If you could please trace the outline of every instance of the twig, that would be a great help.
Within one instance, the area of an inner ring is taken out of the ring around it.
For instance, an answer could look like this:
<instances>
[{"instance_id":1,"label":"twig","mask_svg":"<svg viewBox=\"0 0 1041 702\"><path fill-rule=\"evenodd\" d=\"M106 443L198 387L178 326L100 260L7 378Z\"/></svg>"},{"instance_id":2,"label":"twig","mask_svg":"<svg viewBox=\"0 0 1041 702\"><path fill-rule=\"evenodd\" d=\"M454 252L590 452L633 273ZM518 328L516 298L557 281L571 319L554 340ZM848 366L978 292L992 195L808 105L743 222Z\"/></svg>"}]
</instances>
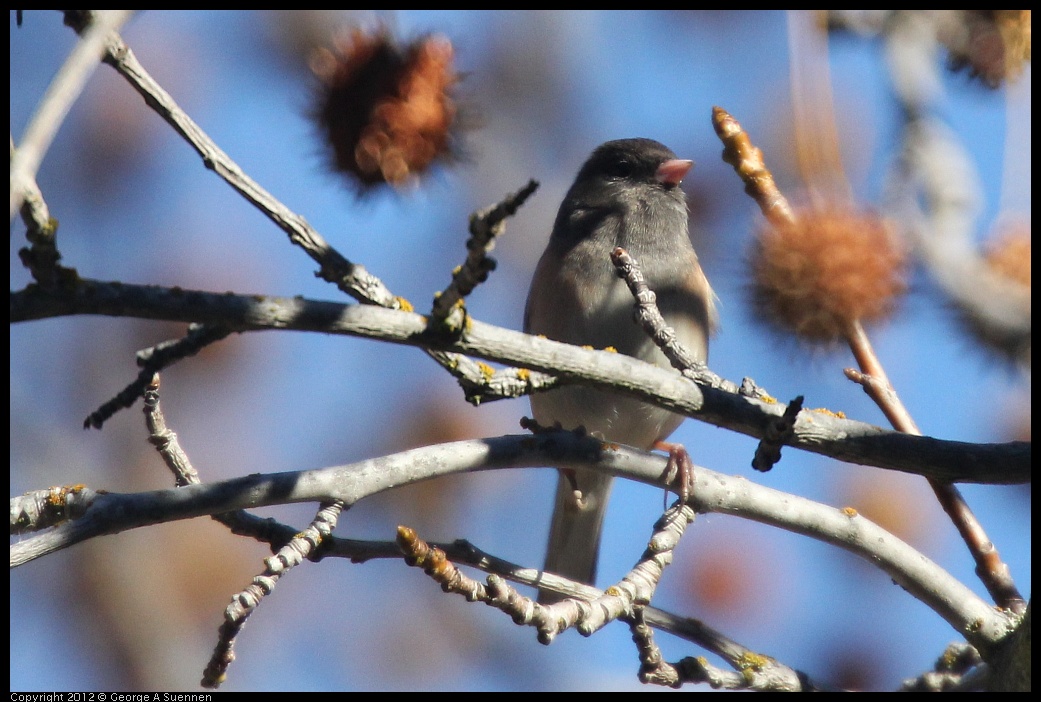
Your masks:
<instances>
[{"instance_id":1,"label":"twig","mask_svg":"<svg viewBox=\"0 0 1041 702\"><path fill-rule=\"evenodd\" d=\"M708 682L715 687L773 690L815 689L806 676L765 656L756 654L696 621L687 620L686 635L679 628L670 630L721 655L737 670L738 674L708 674L691 658L674 665L664 662L653 638L651 626L662 626L662 612L647 605L680 537L695 514L689 507L676 504L657 522L649 547L637 565L622 581L603 592L587 586L570 583L568 589L553 587L554 592L569 594L569 598L546 607L521 594L496 574L489 575L486 584L469 578L446 557L445 551L424 541L411 529L399 526L397 542L409 565L421 568L447 592L463 595L468 601L488 604L511 616L515 624L536 627L539 642L549 645L559 633L573 627L587 637L618 617L629 623L641 662L640 677L642 682L679 687L685 682ZM539 577L525 583L543 588L558 577L539 573ZM471 563L470 552L462 555ZM515 574L507 570L512 580Z\"/></svg>"},{"instance_id":2,"label":"twig","mask_svg":"<svg viewBox=\"0 0 1041 702\"><path fill-rule=\"evenodd\" d=\"M151 76L118 34L112 33L107 39L105 62L112 66L144 99L146 103L191 145L202 158L205 166L213 171L270 219L289 236L290 241L304 250L320 267L315 275L336 285L339 289L360 302L395 308L401 307L401 301L393 296L383 283L359 264L352 263L331 246L303 217L290 210L251 178L183 111L169 94Z\"/></svg>"},{"instance_id":3,"label":"twig","mask_svg":"<svg viewBox=\"0 0 1041 702\"><path fill-rule=\"evenodd\" d=\"M31 245L19 250L19 259L39 285L49 287L65 284L74 284L78 277L76 270L59 265L61 255L57 248L57 237L58 221L51 216L49 209L34 177L26 177L23 188L24 200L20 208L21 217L26 226L26 238ZM10 149L12 160L15 155L14 143L12 138Z\"/></svg>"},{"instance_id":4,"label":"twig","mask_svg":"<svg viewBox=\"0 0 1041 702\"><path fill-rule=\"evenodd\" d=\"M82 91L88 79L98 65L111 33L116 32L134 13L130 10L95 11L93 20L49 86L27 127L11 160L10 169L10 221L14 218L27 194L27 185L33 180L53 139L72 106Z\"/></svg>"},{"instance_id":5,"label":"twig","mask_svg":"<svg viewBox=\"0 0 1041 702\"><path fill-rule=\"evenodd\" d=\"M656 304L656 296L646 283L638 261L622 247L616 247L611 253L611 260L618 274L626 284L633 296L636 320L667 358L673 367L692 380L739 395L761 399L767 396L750 378L745 378L740 386L715 374L704 363L697 360L683 344L679 342L674 330L668 325Z\"/></svg>"},{"instance_id":6,"label":"twig","mask_svg":"<svg viewBox=\"0 0 1041 702\"><path fill-rule=\"evenodd\" d=\"M978 686L981 667L983 661L978 651L964 642L959 642L950 645L937 660L933 670L913 679L903 681L899 691L912 692L942 692L981 690L988 688Z\"/></svg>"},{"instance_id":7,"label":"twig","mask_svg":"<svg viewBox=\"0 0 1041 702\"><path fill-rule=\"evenodd\" d=\"M927 478L940 504L954 524L976 564L976 573L998 605L1020 614L1026 609L1026 602L1016 587L1007 564L1002 561L997 549L957 488L950 483ZM846 338L863 372L846 369L846 376L858 383L879 407L897 430L914 435L922 434L890 383L863 327L858 323L853 323L847 333Z\"/></svg>"},{"instance_id":8,"label":"twig","mask_svg":"<svg viewBox=\"0 0 1041 702\"><path fill-rule=\"evenodd\" d=\"M687 657L676 663L667 663L653 640L653 630L645 624L645 607L635 607L630 628L641 654L641 667L639 675L641 682L679 688L685 683L706 683L715 689L771 691L817 691L826 689L810 681L806 675L769 657L746 649L742 655L733 660L727 660L736 671L727 671L711 665L702 657Z\"/></svg>"},{"instance_id":9,"label":"twig","mask_svg":"<svg viewBox=\"0 0 1041 702\"><path fill-rule=\"evenodd\" d=\"M239 295L83 280L75 288L58 293L33 287L10 294L11 322L72 314L97 314L217 324L239 331L274 329L289 329L374 338L394 343L438 349L587 380L596 387L624 392L709 423L759 438L766 423L784 412L776 402L764 401L697 384L668 369L662 369L621 354L589 350L474 321L463 339L428 334L427 319L417 314L374 307L302 299ZM828 413L815 413L813 423L798 423L791 446L853 463L925 475L944 481L1011 484L1031 481L1031 443L977 444L906 435Z\"/></svg>"},{"instance_id":10,"label":"twig","mask_svg":"<svg viewBox=\"0 0 1041 702\"><path fill-rule=\"evenodd\" d=\"M431 446L353 464L318 470L246 476L221 482L126 495L115 493L98 494L82 518L62 523L53 529L10 545L12 567L90 538L144 526L233 510L277 504L341 501L347 506L381 491L448 474L494 469L533 467L582 467L659 486L665 457L564 432L542 434L504 437ZM886 572L897 583L936 612L970 642L985 649L1005 636L1013 616L997 610L922 554L852 510L840 510L702 468L694 468L695 483L689 502L694 511L732 514L808 536L853 552Z\"/></svg>"},{"instance_id":11,"label":"twig","mask_svg":"<svg viewBox=\"0 0 1041 702\"><path fill-rule=\"evenodd\" d=\"M744 182L746 193L753 198L766 218L775 224L793 222L795 218L792 210L787 200L777 187L771 172L767 169L760 150L752 144L750 139L736 119L721 107L713 107L712 112L713 125L718 136L724 145L723 160L732 166Z\"/></svg>"},{"instance_id":12,"label":"twig","mask_svg":"<svg viewBox=\"0 0 1041 702\"><path fill-rule=\"evenodd\" d=\"M219 639L201 682L204 687L217 688L225 681L228 667L234 659L234 644L246 621L265 596L273 590L278 581L287 571L313 555L325 539L329 538L343 508L343 503L334 500L323 503L310 526L285 541L271 558L265 559L265 572L255 577L251 585L233 597L231 605L225 610L225 620L219 631ZM178 487L201 484L199 475L180 445L174 432L168 429L159 402L160 377L156 372L150 380L145 393L144 412L149 433L149 439L173 474ZM233 510L228 512L211 514L214 520L232 526L237 533L251 526L262 526L261 532L267 535L269 531L265 522L273 520L250 520L251 516L242 510Z\"/></svg>"},{"instance_id":13,"label":"twig","mask_svg":"<svg viewBox=\"0 0 1041 702\"><path fill-rule=\"evenodd\" d=\"M802 408L804 398L800 395L793 399L787 406L783 415L768 425L763 437L757 447L752 463L752 468L760 472L768 472L780 459L782 446L789 441L794 434L795 425L798 415Z\"/></svg>"},{"instance_id":14,"label":"twig","mask_svg":"<svg viewBox=\"0 0 1041 702\"><path fill-rule=\"evenodd\" d=\"M224 615L225 620L219 630L219 638L200 684L204 687L214 689L219 687L226 679L227 670L234 658L234 645L246 621L263 599L272 592L281 577L312 554L332 532L343 508L343 503L334 501L322 504L312 524L273 556L265 559L265 570L263 574L256 576L247 588L234 596Z\"/></svg>"},{"instance_id":15,"label":"twig","mask_svg":"<svg viewBox=\"0 0 1041 702\"><path fill-rule=\"evenodd\" d=\"M635 300L635 316L637 321L664 354L672 366L681 372L705 367L705 363L697 359L678 339L674 330L666 322L656 304L656 294L646 283L638 263L623 247L617 247L609 254L618 274L627 285Z\"/></svg>"},{"instance_id":16,"label":"twig","mask_svg":"<svg viewBox=\"0 0 1041 702\"><path fill-rule=\"evenodd\" d=\"M954 523L977 565L977 573L999 605L1020 614L1025 608L1025 602L1013 583L1008 568L1000 559L995 547L957 489L947 481L927 476L940 503ZM713 109L713 121L718 135L725 145L723 158L733 166L746 183L746 190L756 201L765 216L776 224L794 224L795 217L766 167L761 151L755 147L738 122L719 107ZM910 415L900 401L871 345L867 335L858 319L847 322L842 333L861 369L860 373L846 370L847 377L860 382L865 391L883 411L895 429L910 435L922 435Z\"/></svg>"},{"instance_id":17,"label":"twig","mask_svg":"<svg viewBox=\"0 0 1041 702\"><path fill-rule=\"evenodd\" d=\"M540 185L532 179L526 186L517 192L509 195L497 204L473 214L470 219L470 237L466 244L468 254L465 262L453 271L452 280L448 287L435 295L432 313L432 323L437 326L444 326L451 329L462 330L465 316L461 308L463 301L477 285L485 281L489 273L495 269L496 263L488 254L493 250L496 238L504 232L506 218L515 214L517 210Z\"/></svg>"},{"instance_id":18,"label":"twig","mask_svg":"<svg viewBox=\"0 0 1041 702\"><path fill-rule=\"evenodd\" d=\"M463 301L479 283L484 282L497 263L488 255L494 247L496 238L504 232L507 217L513 216L517 210L538 188L538 183L532 179L524 188L507 196L500 202L471 215L469 229L471 235L466 244L468 254L464 263L453 271L452 281L448 287L435 295L431 317L431 328L457 335L465 332L468 318ZM428 350L429 354L459 382L466 400L475 406L496 400L520 397L530 392L532 387L530 371L514 368L498 370L460 354Z\"/></svg>"},{"instance_id":19,"label":"twig","mask_svg":"<svg viewBox=\"0 0 1041 702\"><path fill-rule=\"evenodd\" d=\"M144 98L147 104L175 129L202 157L204 163L289 235L290 241L304 250L320 267L316 274L360 302L395 309L412 309L408 302L393 295L385 285L362 266L347 260L299 215L289 209L248 176L177 104L140 64L131 50L117 35L110 41L106 59ZM497 379L497 383L486 383L489 376L474 360L435 351L429 354L455 376L464 379L468 400L475 404L495 399L520 396L529 386L526 378L511 381L509 377ZM471 226L476 237L487 239L501 231L503 219L512 214L538 185L533 181L517 193L486 212L476 214ZM480 261L479 247L471 250L472 261ZM470 281L474 274L471 269L462 280ZM497 394L497 385L504 394Z\"/></svg>"},{"instance_id":20,"label":"twig","mask_svg":"<svg viewBox=\"0 0 1041 702\"><path fill-rule=\"evenodd\" d=\"M187 335L177 340L163 342L153 347L138 352L138 365L142 367L136 379L129 384L113 398L103 404L84 420L84 428L101 429L104 423L120 410L131 407L142 394L152 381L152 375L178 361L195 355L208 345L218 342L230 334L232 330L224 327L198 324L191 324Z\"/></svg>"},{"instance_id":21,"label":"twig","mask_svg":"<svg viewBox=\"0 0 1041 702\"><path fill-rule=\"evenodd\" d=\"M59 486L27 492L21 496L10 498L10 531L12 535L39 531L72 519L76 519L85 514L98 493L81 485Z\"/></svg>"}]
</instances>

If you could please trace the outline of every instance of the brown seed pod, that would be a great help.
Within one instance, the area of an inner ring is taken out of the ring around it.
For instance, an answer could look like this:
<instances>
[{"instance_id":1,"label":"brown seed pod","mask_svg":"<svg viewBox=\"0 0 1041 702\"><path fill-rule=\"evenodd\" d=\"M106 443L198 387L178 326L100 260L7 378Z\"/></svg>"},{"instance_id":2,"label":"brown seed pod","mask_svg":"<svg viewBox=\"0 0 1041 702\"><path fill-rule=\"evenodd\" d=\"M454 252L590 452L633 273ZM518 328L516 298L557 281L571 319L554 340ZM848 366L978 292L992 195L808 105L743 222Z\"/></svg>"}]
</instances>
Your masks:
<instances>
[{"instance_id":1,"label":"brown seed pod","mask_svg":"<svg viewBox=\"0 0 1041 702\"><path fill-rule=\"evenodd\" d=\"M751 251L752 302L756 315L770 326L812 342L826 342L842 338L853 321L869 322L881 320L892 311L898 298L905 290L905 251L885 221L876 215L836 206L806 208L795 211L793 222L764 222Z\"/></svg>"},{"instance_id":2,"label":"brown seed pod","mask_svg":"<svg viewBox=\"0 0 1041 702\"><path fill-rule=\"evenodd\" d=\"M347 175L360 192L385 183L397 187L413 182L439 159L450 160L454 157L453 129L458 111L452 92L460 78L453 68L454 50L448 39L437 36L424 36L402 48L397 45L385 28L372 31L353 28L336 35L331 48L319 48L311 57L311 69L322 83L315 118L332 148L334 169Z\"/></svg>"}]
</instances>

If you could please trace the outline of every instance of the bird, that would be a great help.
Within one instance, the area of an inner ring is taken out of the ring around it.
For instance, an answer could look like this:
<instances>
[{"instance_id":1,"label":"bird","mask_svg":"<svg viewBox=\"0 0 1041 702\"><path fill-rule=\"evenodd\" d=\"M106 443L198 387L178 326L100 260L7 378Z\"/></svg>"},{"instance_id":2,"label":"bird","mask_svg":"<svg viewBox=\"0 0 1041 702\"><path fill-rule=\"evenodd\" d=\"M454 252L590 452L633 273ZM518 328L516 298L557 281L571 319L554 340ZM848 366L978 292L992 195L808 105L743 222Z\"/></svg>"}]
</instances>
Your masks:
<instances>
[{"instance_id":1,"label":"bird","mask_svg":"<svg viewBox=\"0 0 1041 702\"><path fill-rule=\"evenodd\" d=\"M547 246L533 273L524 312L524 331L571 344L607 348L665 368L671 363L633 318L634 298L611 264L610 254L615 247L623 247L636 259L667 323L697 361L707 364L709 339L718 323L714 296L689 237L687 199L678 185L694 165L657 141L645 138L611 140L598 146L585 161L559 207ZM569 430L583 429L596 438L648 450L654 448L677 449L664 441L682 422L683 416L626 395L574 384L530 395L531 410L538 425ZM613 477L590 470L560 471L543 570L586 584L595 583L601 532ZM546 604L560 598L543 590L539 599Z\"/></svg>"}]
</instances>

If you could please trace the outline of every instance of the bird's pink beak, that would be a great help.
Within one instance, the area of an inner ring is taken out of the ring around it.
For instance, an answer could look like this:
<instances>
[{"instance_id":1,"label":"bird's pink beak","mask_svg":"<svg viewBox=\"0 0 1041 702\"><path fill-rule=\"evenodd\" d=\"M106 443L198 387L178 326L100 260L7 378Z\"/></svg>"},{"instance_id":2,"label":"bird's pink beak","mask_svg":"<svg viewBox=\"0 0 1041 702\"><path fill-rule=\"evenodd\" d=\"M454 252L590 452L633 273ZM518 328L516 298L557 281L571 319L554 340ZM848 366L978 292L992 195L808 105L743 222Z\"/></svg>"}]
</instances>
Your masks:
<instances>
[{"instance_id":1,"label":"bird's pink beak","mask_svg":"<svg viewBox=\"0 0 1041 702\"><path fill-rule=\"evenodd\" d=\"M669 186L677 186L693 166L693 161L688 159L672 159L666 161L659 166L654 177L660 182Z\"/></svg>"}]
</instances>

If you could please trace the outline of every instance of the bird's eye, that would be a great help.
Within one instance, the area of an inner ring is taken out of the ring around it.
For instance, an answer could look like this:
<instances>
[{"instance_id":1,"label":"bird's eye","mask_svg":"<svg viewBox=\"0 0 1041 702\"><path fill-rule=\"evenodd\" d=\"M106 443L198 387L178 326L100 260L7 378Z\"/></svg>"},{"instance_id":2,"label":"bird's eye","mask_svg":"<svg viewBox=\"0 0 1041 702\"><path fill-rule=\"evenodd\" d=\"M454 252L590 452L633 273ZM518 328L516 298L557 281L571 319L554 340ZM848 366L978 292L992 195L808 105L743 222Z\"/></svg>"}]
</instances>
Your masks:
<instances>
[{"instance_id":1,"label":"bird's eye","mask_svg":"<svg viewBox=\"0 0 1041 702\"><path fill-rule=\"evenodd\" d=\"M632 175L633 169L632 164L623 160L621 161L615 161L609 164L608 165L606 170L609 177L617 179L622 179L627 178Z\"/></svg>"}]
</instances>

